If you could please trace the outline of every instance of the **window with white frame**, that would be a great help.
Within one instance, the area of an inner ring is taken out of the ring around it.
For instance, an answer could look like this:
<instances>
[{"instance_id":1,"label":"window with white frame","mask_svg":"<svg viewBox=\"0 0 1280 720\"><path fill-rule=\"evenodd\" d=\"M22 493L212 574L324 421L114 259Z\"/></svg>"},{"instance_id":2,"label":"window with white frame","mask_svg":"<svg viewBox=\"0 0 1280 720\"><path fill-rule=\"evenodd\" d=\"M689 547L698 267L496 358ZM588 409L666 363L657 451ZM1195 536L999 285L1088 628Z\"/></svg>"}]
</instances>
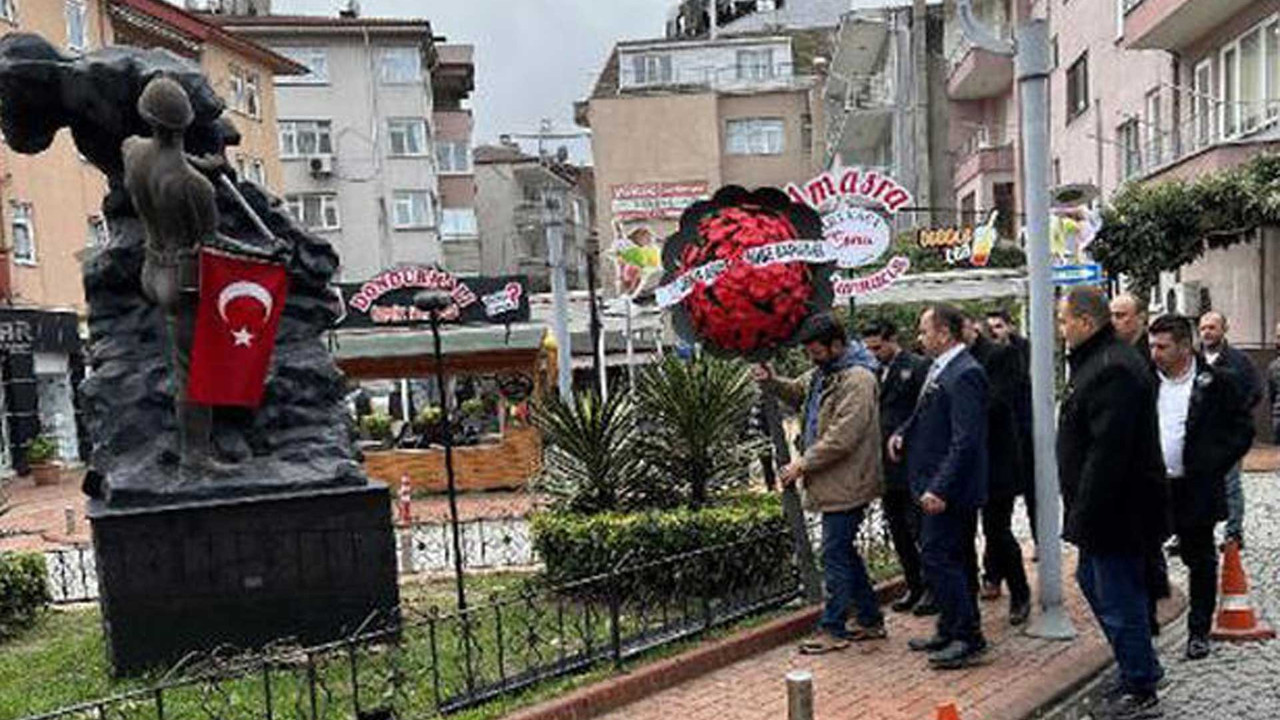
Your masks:
<instances>
[{"instance_id":1,"label":"window with white frame","mask_svg":"<svg viewBox=\"0 0 1280 720\"><path fill-rule=\"evenodd\" d=\"M469 141L452 141L438 140L436 146L438 172L445 173L465 174L470 173L472 169Z\"/></svg>"},{"instance_id":2,"label":"window with white frame","mask_svg":"<svg viewBox=\"0 0 1280 720\"><path fill-rule=\"evenodd\" d=\"M420 118L401 118L388 120L388 131L391 154L401 156L418 156L427 154L427 133L425 120Z\"/></svg>"},{"instance_id":3,"label":"window with white frame","mask_svg":"<svg viewBox=\"0 0 1280 720\"><path fill-rule=\"evenodd\" d=\"M632 56L632 72L635 85L641 85L669 84L673 82L672 57L669 53L647 53Z\"/></svg>"},{"instance_id":4,"label":"window with white frame","mask_svg":"<svg viewBox=\"0 0 1280 720\"><path fill-rule=\"evenodd\" d=\"M312 230L335 230L340 228L340 221L337 198L336 194L321 193L286 194L285 205L294 218L305 227Z\"/></svg>"},{"instance_id":5,"label":"window with white frame","mask_svg":"<svg viewBox=\"0 0 1280 720\"><path fill-rule=\"evenodd\" d=\"M109 242L108 230L105 219L100 216L90 216L87 221L87 247L94 248L98 248L105 247Z\"/></svg>"},{"instance_id":6,"label":"window with white frame","mask_svg":"<svg viewBox=\"0 0 1280 720\"><path fill-rule=\"evenodd\" d=\"M34 228L32 204L24 202L16 202L11 205L11 234L13 255L15 262L26 264L34 264L36 259L35 232Z\"/></svg>"},{"instance_id":7,"label":"window with white frame","mask_svg":"<svg viewBox=\"0 0 1280 720\"><path fill-rule=\"evenodd\" d=\"M763 48L761 49L750 49L738 50L736 54L736 63L737 79L742 80L762 80L771 78L774 74L772 49Z\"/></svg>"},{"instance_id":8,"label":"window with white frame","mask_svg":"<svg viewBox=\"0 0 1280 720\"><path fill-rule=\"evenodd\" d=\"M262 159L256 158L252 158L247 167L247 176L250 181L261 186L266 186L265 164Z\"/></svg>"},{"instance_id":9,"label":"window with white frame","mask_svg":"<svg viewBox=\"0 0 1280 720\"><path fill-rule=\"evenodd\" d=\"M308 72L302 75L276 75L276 84L328 84L327 52L324 48L308 47L279 47L274 49L280 54L306 67Z\"/></svg>"},{"instance_id":10,"label":"window with white frame","mask_svg":"<svg viewBox=\"0 0 1280 720\"><path fill-rule=\"evenodd\" d=\"M1140 135L1139 124L1136 119L1132 119L1117 127L1117 142L1120 155L1120 164L1123 179L1129 179L1142 171L1142 160L1140 144Z\"/></svg>"},{"instance_id":11,"label":"window with white frame","mask_svg":"<svg viewBox=\"0 0 1280 720\"><path fill-rule=\"evenodd\" d=\"M443 208L441 215L441 236L443 240L473 238L478 236L477 217L474 208Z\"/></svg>"},{"instance_id":12,"label":"window with white frame","mask_svg":"<svg viewBox=\"0 0 1280 720\"><path fill-rule=\"evenodd\" d=\"M0 0L0 19L13 23L17 21L17 13L16 0Z\"/></svg>"},{"instance_id":13,"label":"window with white frame","mask_svg":"<svg viewBox=\"0 0 1280 720\"><path fill-rule=\"evenodd\" d=\"M1088 53L1084 52L1068 69L1066 87L1067 92L1066 105L1068 120L1073 119L1088 109L1089 102Z\"/></svg>"},{"instance_id":14,"label":"window with white frame","mask_svg":"<svg viewBox=\"0 0 1280 720\"><path fill-rule=\"evenodd\" d=\"M65 0L64 9L66 24L67 49L75 51L83 51L87 46L87 27L86 8L84 0Z\"/></svg>"},{"instance_id":15,"label":"window with white frame","mask_svg":"<svg viewBox=\"0 0 1280 720\"><path fill-rule=\"evenodd\" d=\"M395 84L415 83L421 81L421 60L418 48L414 47L395 47L382 49L380 60L380 75L382 83Z\"/></svg>"},{"instance_id":16,"label":"window with white frame","mask_svg":"<svg viewBox=\"0 0 1280 720\"><path fill-rule=\"evenodd\" d=\"M260 83L258 74L233 66L230 70L231 104L233 110L253 118L259 118L261 113L261 106Z\"/></svg>"},{"instance_id":17,"label":"window with white frame","mask_svg":"<svg viewBox=\"0 0 1280 720\"><path fill-rule=\"evenodd\" d=\"M1158 88L1149 92L1145 99L1146 113L1144 129L1145 133L1146 162L1148 166L1154 167L1162 162L1164 149L1163 134L1162 101L1161 92Z\"/></svg>"},{"instance_id":18,"label":"window with white frame","mask_svg":"<svg viewBox=\"0 0 1280 720\"><path fill-rule=\"evenodd\" d=\"M1280 16L1273 15L1222 47L1218 56L1220 68L1218 77L1222 104L1220 115L1222 137L1229 138L1244 133L1252 132L1280 115Z\"/></svg>"},{"instance_id":19,"label":"window with white frame","mask_svg":"<svg viewBox=\"0 0 1280 720\"><path fill-rule=\"evenodd\" d=\"M1232 47L1224 50L1222 54L1222 80L1223 118L1222 122L1223 136L1228 137L1236 136L1239 129L1239 110L1237 106L1238 48Z\"/></svg>"},{"instance_id":20,"label":"window with white frame","mask_svg":"<svg viewBox=\"0 0 1280 720\"><path fill-rule=\"evenodd\" d=\"M278 122L280 141L280 153L282 158L303 158L318 154L333 154L333 147L331 137L331 120L283 120Z\"/></svg>"},{"instance_id":21,"label":"window with white frame","mask_svg":"<svg viewBox=\"0 0 1280 720\"><path fill-rule=\"evenodd\" d=\"M394 192L393 197L393 224L396 229L417 229L431 227L433 217L430 193L424 190L405 190Z\"/></svg>"},{"instance_id":22,"label":"window with white frame","mask_svg":"<svg viewBox=\"0 0 1280 720\"><path fill-rule=\"evenodd\" d=\"M1195 67L1193 78L1193 96L1192 101L1194 124L1193 134L1196 148L1204 147L1213 142L1215 135L1214 126L1216 119L1214 96L1212 64L1212 60L1205 60Z\"/></svg>"},{"instance_id":23,"label":"window with white frame","mask_svg":"<svg viewBox=\"0 0 1280 720\"><path fill-rule=\"evenodd\" d=\"M1265 66L1266 84L1266 115L1268 119L1280 116L1280 18L1275 18L1267 24L1264 33L1266 62Z\"/></svg>"},{"instance_id":24,"label":"window with white frame","mask_svg":"<svg viewBox=\"0 0 1280 720\"><path fill-rule=\"evenodd\" d=\"M781 154L784 149L784 121L780 118L742 118L727 120L727 132L726 153L734 155L772 155Z\"/></svg>"}]
</instances>

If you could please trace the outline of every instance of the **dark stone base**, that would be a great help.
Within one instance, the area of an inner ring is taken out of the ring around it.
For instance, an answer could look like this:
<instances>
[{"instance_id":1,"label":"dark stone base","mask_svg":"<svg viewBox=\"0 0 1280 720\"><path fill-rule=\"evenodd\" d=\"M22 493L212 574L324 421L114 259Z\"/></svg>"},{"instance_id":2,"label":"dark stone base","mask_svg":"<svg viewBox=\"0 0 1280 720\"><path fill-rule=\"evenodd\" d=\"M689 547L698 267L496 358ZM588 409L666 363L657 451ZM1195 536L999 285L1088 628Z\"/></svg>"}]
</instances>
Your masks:
<instances>
[{"instance_id":1,"label":"dark stone base","mask_svg":"<svg viewBox=\"0 0 1280 720\"><path fill-rule=\"evenodd\" d=\"M387 485L373 482L364 487L320 490L237 500L117 510L91 500L89 511L99 577L100 599L109 655L117 676L170 665L192 651L209 651L222 644L247 649L288 638L306 644L326 642L354 631L374 610L392 612L398 605L397 571Z\"/></svg>"}]
</instances>

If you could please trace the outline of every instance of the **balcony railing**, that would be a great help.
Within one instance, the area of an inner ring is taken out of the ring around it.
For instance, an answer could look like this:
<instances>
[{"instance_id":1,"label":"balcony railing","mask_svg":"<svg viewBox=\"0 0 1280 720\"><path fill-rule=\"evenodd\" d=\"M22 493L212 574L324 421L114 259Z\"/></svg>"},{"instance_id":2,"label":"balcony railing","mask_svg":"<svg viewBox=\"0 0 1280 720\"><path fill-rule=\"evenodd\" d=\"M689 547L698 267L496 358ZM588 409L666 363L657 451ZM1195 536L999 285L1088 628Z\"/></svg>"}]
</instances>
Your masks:
<instances>
[{"instance_id":1,"label":"balcony railing","mask_svg":"<svg viewBox=\"0 0 1280 720\"><path fill-rule=\"evenodd\" d=\"M1127 179L1148 175L1164 167L1175 164L1192 155L1227 142L1246 141L1264 131L1280 124L1280 99L1230 103L1214 100L1205 102L1193 95L1183 100L1184 107L1195 107L1195 113L1177 123L1156 128L1138 120L1140 142L1129 146L1119 139L1120 174Z\"/></svg>"},{"instance_id":2,"label":"balcony railing","mask_svg":"<svg viewBox=\"0 0 1280 720\"><path fill-rule=\"evenodd\" d=\"M722 66L678 66L666 73L637 73L624 59L620 68L619 79L619 93L636 91L693 88L734 91L807 87L812 81L812 75L795 75L793 63L749 64Z\"/></svg>"}]
</instances>

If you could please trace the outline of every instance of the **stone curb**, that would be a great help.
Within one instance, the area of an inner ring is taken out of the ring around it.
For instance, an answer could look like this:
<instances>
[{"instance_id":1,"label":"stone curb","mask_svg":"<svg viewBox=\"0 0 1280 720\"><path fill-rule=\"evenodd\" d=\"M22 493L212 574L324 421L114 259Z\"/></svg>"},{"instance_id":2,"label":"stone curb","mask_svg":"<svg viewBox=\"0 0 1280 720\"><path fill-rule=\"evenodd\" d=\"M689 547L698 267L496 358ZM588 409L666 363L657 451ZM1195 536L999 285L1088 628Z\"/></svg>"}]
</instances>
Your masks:
<instances>
[{"instance_id":1,"label":"stone curb","mask_svg":"<svg viewBox=\"0 0 1280 720\"><path fill-rule=\"evenodd\" d=\"M813 629L821 612L820 606L810 606L768 623L698 647L676 656L642 666L634 670L583 688L563 696L508 715L505 720L587 720L780 645L805 634ZM900 595L905 588L905 581L900 577L880 583L875 589L882 604Z\"/></svg>"}]
</instances>

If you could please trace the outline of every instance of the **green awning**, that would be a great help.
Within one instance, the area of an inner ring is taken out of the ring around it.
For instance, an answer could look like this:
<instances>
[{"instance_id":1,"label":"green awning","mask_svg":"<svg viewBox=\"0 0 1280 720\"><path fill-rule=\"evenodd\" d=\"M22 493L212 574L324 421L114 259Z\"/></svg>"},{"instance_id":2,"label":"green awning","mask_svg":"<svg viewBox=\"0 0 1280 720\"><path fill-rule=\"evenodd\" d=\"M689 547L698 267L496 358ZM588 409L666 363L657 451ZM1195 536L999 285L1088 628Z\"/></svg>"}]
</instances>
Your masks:
<instances>
[{"instance_id":1,"label":"green awning","mask_svg":"<svg viewBox=\"0 0 1280 720\"><path fill-rule=\"evenodd\" d=\"M334 333L334 358L339 361L366 358L410 357L430 354L434 352L431 331L425 327L396 329L339 331ZM508 326L496 325L480 327L448 327L441 330L442 353L447 356L455 356L503 350L538 350L541 346L546 330L541 324L521 323Z\"/></svg>"}]
</instances>

